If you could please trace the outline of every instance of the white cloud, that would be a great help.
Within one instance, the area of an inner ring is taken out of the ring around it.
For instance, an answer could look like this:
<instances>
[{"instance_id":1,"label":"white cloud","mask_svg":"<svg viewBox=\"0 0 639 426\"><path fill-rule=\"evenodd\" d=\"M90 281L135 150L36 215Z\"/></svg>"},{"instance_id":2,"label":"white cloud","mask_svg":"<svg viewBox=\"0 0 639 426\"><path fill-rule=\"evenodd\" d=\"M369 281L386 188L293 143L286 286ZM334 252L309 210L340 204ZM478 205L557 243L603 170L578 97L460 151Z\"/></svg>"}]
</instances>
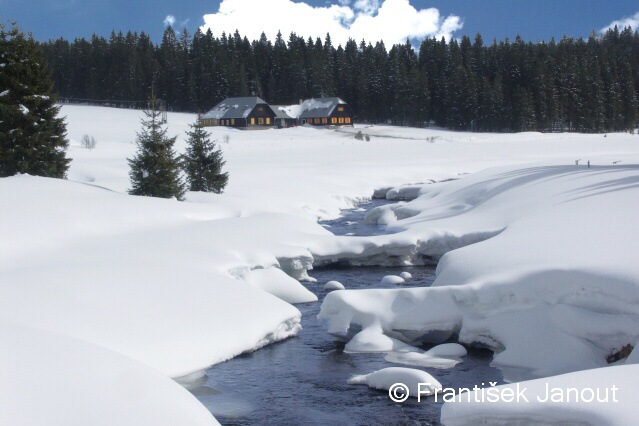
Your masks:
<instances>
[{"instance_id":1,"label":"white cloud","mask_svg":"<svg viewBox=\"0 0 639 426\"><path fill-rule=\"evenodd\" d=\"M639 11L630 17L626 17L622 19L611 22L610 24L600 30L601 33L603 33L610 29L614 28L615 25L621 30L629 26L635 31L639 30Z\"/></svg>"},{"instance_id":2,"label":"white cloud","mask_svg":"<svg viewBox=\"0 0 639 426\"><path fill-rule=\"evenodd\" d=\"M175 16L171 15L167 15L164 20L163 22L165 26L174 26L176 20Z\"/></svg>"},{"instance_id":3,"label":"white cloud","mask_svg":"<svg viewBox=\"0 0 639 426\"><path fill-rule=\"evenodd\" d=\"M380 40L388 47L398 43L404 43L406 39L420 39L433 36L451 38L454 32L462 28L463 20L457 16L442 17L436 8L418 10L410 4L409 0L339 0L340 5L334 4L323 7L314 7L306 3L289 0L222 0L217 13L204 15L203 31L210 29L217 37L223 32L233 34L237 28L242 35L257 40L263 31L272 41L280 30L286 40L291 32L305 37L324 38L326 33L330 33L333 43L344 45L350 37L358 41L364 39L373 43Z\"/></svg>"}]
</instances>

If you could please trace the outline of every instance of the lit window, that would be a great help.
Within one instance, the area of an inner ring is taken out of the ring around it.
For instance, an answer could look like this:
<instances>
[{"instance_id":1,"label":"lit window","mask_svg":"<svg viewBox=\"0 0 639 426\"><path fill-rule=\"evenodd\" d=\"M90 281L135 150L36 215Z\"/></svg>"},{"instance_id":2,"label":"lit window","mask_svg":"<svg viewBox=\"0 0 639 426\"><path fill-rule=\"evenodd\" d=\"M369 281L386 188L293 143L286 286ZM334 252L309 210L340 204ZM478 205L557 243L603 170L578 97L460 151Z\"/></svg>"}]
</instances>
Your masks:
<instances>
[{"instance_id":1,"label":"lit window","mask_svg":"<svg viewBox=\"0 0 639 426\"><path fill-rule=\"evenodd\" d=\"M262 118L258 118L258 124L260 125L264 125L264 119Z\"/></svg>"},{"instance_id":2,"label":"lit window","mask_svg":"<svg viewBox=\"0 0 639 426\"><path fill-rule=\"evenodd\" d=\"M251 118L250 121L250 123L251 125L255 125L255 118Z\"/></svg>"},{"instance_id":3,"label":"lit window","mask_svg":"<svg viewBox=\"0 0 639 426\"><path fill-rule=\"evenodd\" d=\"M333 117L331 119L331 123L334 124L338 123L337 122L337 118Z\"/></svg>"},{"instance_id":4,"label":"lit window","mask_svg":"<svg viewBox=\"0 0 639 426\"><path fill-rule=\"evenodd\" d=\"M271 123L270 117L269 119L267 116L266 121L266 125L270 125Z\"/></svg>"},{"instance_id":5,"label":"lit window","mask_svg":"<svg viewBox=\"0 0 639 426\"><path fill-rule=\"evenodd\" d=\"M342 124L344 123L344 119L343 117L339 117L339 123Z\"/></svg>"},{"instance_id":6,"label":"lit window","mask_svg":"<svg viewBox=\"0 0 639 426\"><path fill-rule=\"evenodd\" d=\"M233 119L231 119L231 125L235 125L235 120Z\"/></svg>"},{"instance_id":7,"label":"lit window","mask_svg":"<svg viewBox=\"0 0 639 426\"><path fill-rule=\"evenodd\" d=\"M344 111L344 107L338 107L338 111L340 111L340 112Z\"/></svg>"},{"instance_id":8,"label":"lit window","mask_svg":"<svg viewBox=\"0 0 639 426\"><path fill-rule=\"evenodd\" d=\"M326 124L328 123L328 119L326 118L322 118L322 124Z\"/></svg>"},{"instance_id":9,"label":"lit window","mask_svg":"<svg viewBox=\"0 0 639 426\"><path fill-rule=\"evenodd\" d=\"M218 124L218 119L214 119L213 121L213 125L217 126Z\"/></svg>"},{"instance_id":10,"label":"lit window","mask_svg":"<svg viewBox=\"0 0 639 426\"><path fill-rule=\"evenodd\" d=\"M345 119L345 123L349 124L351 123L351 119L350 117L346 117Z\"/></svg>"},{"instance_id":11,"label":"lit window","mask_svg":"<svg viewBox=\"0 0 639 426\"><path fill-rule=\"evenodd\" d=\"M314 122L316 123L314 124L320 124L320 120L319 118L315 118Z\"/></svg>"}]
</instances>

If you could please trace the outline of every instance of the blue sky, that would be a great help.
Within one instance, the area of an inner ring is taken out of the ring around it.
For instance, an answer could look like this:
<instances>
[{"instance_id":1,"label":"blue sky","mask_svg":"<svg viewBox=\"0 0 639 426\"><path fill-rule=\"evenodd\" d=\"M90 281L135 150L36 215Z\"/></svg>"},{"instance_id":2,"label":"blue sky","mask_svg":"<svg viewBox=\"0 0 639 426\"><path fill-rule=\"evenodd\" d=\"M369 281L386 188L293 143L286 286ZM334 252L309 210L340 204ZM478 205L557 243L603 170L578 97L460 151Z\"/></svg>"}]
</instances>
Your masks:
<instances>
[{"instance_id":1,"label":"blue sky","mask_svg":"<svg viewBox=\"0 0 639 426\"><path fill-rule=\"evenodd\" d=\"M617 20L635 15L639 10L639 2L634 0L409 0L391 0L396 2L408 1L417 11L433 7L439 10L442 20L451 14L459 18L459 24L450 32L436 30L433 34L450 34L455 37L482 33L485 40L512 38L518 33L526 40L548 39L553 36L587 36L593 29L598 30ZM204 23L203 15L217 13L220 6L220 0L110 0L0 0L0 15L3 20L16 19L24 30L31 31L36 39L88 37L93 33L108 36L112 29L144 31L150 34L155 41L159 41L164 28L164 20L169 14L175 18L176 27L187 26L191 32ZM239 14L235 20L220 15L212 21L216 27L242 25L241 32L248 35L265 21L271 21L283 13L272 7L269 15L258 13L254 22ZM355 2L362 0L306 0L307 4L315 8L325 8L331 5L351 8L356 14L362 11L355 8ZM387 0L363 0L372 4L373 10L366 12L373 16L377 14L377 8ZM372 24L359 31L357 35L370 33L373 38L377 32ZM292 0L260 0L261 4L279 4ZM250 2L256 0L223 0L229 2ZM320 15L321 9L313 9L313 13ZM417 32L416 38L429 32ZM305 23L300 23L301 29L306 27Z\"/></svg>"}]
</instances>

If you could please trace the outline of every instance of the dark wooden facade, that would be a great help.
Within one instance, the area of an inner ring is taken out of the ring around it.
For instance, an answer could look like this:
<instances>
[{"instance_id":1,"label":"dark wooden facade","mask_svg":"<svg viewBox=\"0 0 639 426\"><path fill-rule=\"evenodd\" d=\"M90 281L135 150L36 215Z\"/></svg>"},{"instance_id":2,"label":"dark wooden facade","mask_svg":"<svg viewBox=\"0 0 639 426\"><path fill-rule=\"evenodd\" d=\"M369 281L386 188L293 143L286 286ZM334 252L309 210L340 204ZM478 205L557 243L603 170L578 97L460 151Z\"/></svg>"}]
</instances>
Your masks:
<instances>
[{"instance_id":1,"label":"dark wooden facade","mask_svg":"<svg viewBox=\"0 0 639 426\"><path fill-rule=\"evenodd\" d=\"M261 104L256 106L245 120L245 127L250 128L272 128L275 124L275 113L269 105L265 104L261 105Z\"/></svg>"},{"instance_id":2,"label":"dark wooden facade","mask_svg":"<svg viewBox=\"0 0 639 426\"><path fill-rule=\"evenodd\" d=\"M258 97L246 97L244 98L228 98L200 117L200 123L204 126L221 126L248 129L264 129L273 128L275 121L275 113L267 103Z\"/></svg>"},{"instance_id":3,"label":"dark wooden facade","mask_svg":"<svg viewBox=\"0 0 639 426\"><path fill-rule=\"evenodd\" d=\"M299 120L302 125L306 124L316 126L353 126L353 112L349 105L339 98L321 98L317 99L306 100L302 104L303 109Z\"/></svg>"}]
</instances>

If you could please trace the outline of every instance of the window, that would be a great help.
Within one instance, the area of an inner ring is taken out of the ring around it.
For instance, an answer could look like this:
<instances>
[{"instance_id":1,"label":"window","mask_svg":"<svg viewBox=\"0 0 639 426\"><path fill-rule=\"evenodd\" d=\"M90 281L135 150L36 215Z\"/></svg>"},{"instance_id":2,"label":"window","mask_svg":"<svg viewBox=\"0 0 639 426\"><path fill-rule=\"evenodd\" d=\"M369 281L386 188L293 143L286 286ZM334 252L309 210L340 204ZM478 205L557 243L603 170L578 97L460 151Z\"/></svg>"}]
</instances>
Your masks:
<instances>
[{"instance_id":1,"label":"window","mask_svg":"<svg viewBox=\"0 0 639 426\"><path fill-rule=\"evenodd\" d=\"M235 125L235 119L231 119L231 125Z\"/></svg>"},{"instance_id":2,"label":"window","mask_svg":"<svg viewBox=\"0 0 639 426\"><path fill-rule=\"evenodd\" d=\"M350 117L346 117L345 119L345 123L349 124L351 123L351 119Z\"/></svg>"},{"instance_id":3,"label":"window","mask_svg":"<svg viewBox=\"0 0 639 426\"><path fill-rule=\"evenodd\" d=\"M266 125L270 125L271 123L271 121L269 117L268 117L264 120L266 120Z\"/></svg>"},{"instance_id":4,"label":"window","mask_svg":"<svg viewBox=\"0 0 639 426\"><path fill-rule=\"evenodd\" d=\"M322 124L327 124L328 122L328 118L322 118Z\"/></svg>"},{"instance_id":5,"label":"window","mask_svg":"<svg viewBox=\"0 0 639 426\"><path fill-rule=\"evenodd\" d=\"M315 124L320 124L320 120L319 118L315 118L314 121Z\"/></svg>"},{"instance_id":6,"label":"window","mask_svg":"<svg viewBox=\"0 0 639 426\"><path fill-rule=\"evenodd\" d=\"M340 107L342 106L338 107L338 111L341 112L345 111L344 110L344 107Z\"/></svg>"},{"instance_id":7,"label":"window","mask_svg":"<svg viewBox=\"0 0 639 426\"><path fill-rule=\"evenodd\" d=\"M307 120L306 119L302 119L302 123L303 125L307 123Z\"/></svg>"},{"instance_id":8,"label":"window","mask_svg":"<svg viewBox=\"0 0 639 426\"><path fill-rule=\"evenodd\" d=\"M331 119L331 124L336 124L337 122L337 118L333 117Z\"/></svg>"},{"instance_id":9,"label":"window","mask_svg":"<svg viewBox=\"0 0 639 426\"><path fill-rule=\"evenodd\" d=\"M258 118L258 124L260 125L264 125L264 119L262 118Z\"/></svg>"},{"instance_id":10,"label":"window","mask_svg":"<svg viewBox=\"0 0 639 426\"><path fill-rule=\"evenodd\" d=\"M344 119L343 117L339 117L339 124L343 124L344 123Z\"/></svg>"},{"instance_id":11,"label":"window","mask_svg":"<svg viewBox=\"0 0 639 426\"><path fill-rule=\"evenodd\" d=\"M213 121L213 125L217 126L218 124L218 119L214 119Z\"/></svg>"},{"instance_id":12,"label":"window","mask_svg":"<svg viewBox=\"0 0 639 426\"><path fill-rule=\"evenodd\" d=\"M250 121L250 123L251 125L255 125L255 118L251 118Z\"/></svg>"}]
</instances>

